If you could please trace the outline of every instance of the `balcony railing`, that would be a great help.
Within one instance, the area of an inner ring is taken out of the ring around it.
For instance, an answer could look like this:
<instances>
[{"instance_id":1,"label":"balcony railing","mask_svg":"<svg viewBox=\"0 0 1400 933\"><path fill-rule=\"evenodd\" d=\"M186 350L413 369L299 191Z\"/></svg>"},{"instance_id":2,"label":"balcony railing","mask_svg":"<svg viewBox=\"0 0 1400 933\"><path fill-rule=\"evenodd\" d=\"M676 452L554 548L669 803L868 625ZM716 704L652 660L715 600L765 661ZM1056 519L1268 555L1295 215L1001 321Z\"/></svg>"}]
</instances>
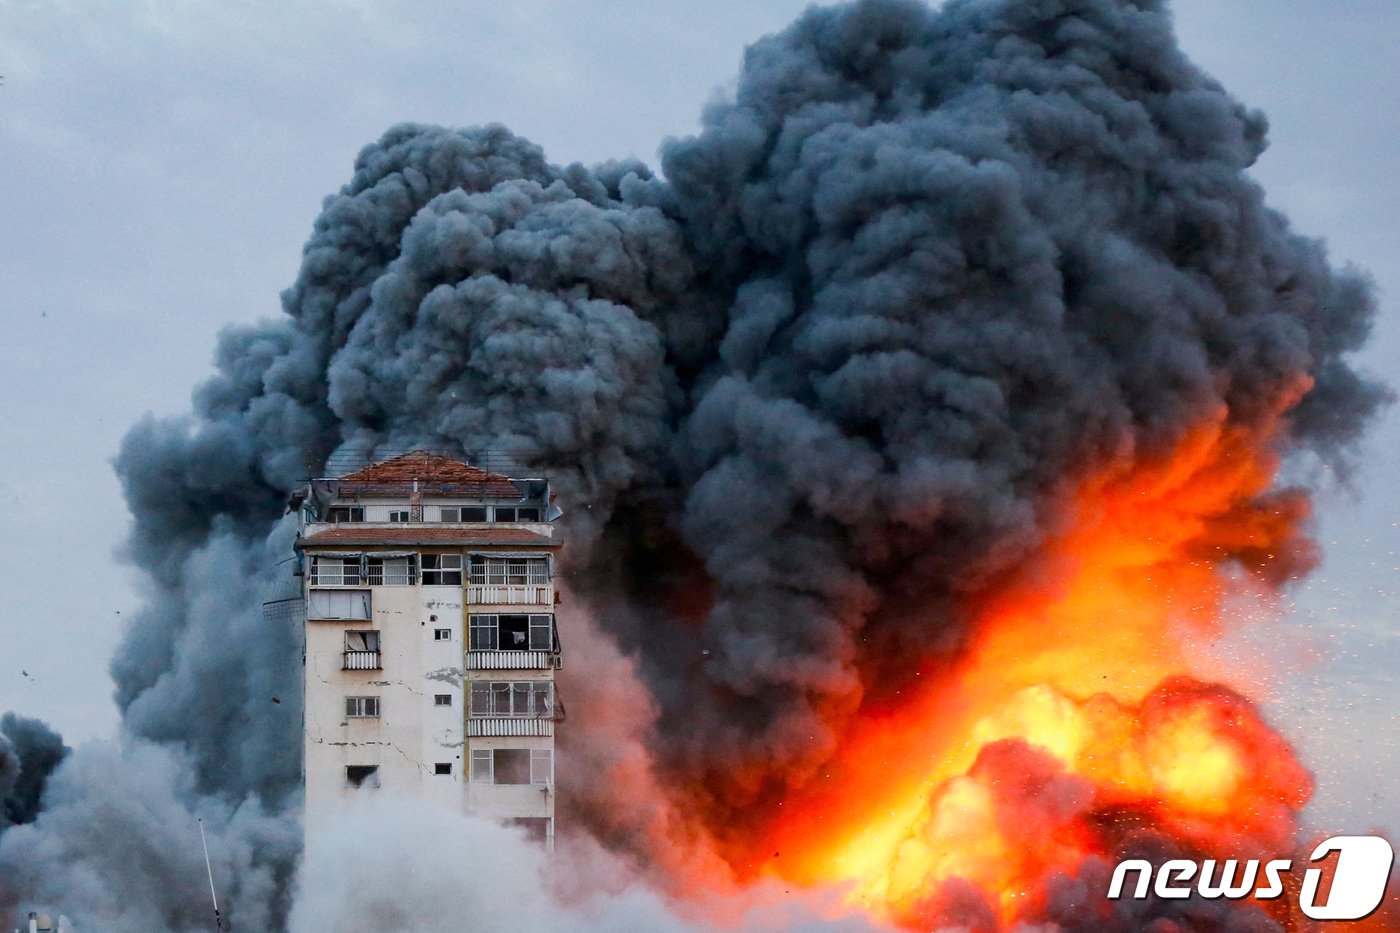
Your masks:
<instances>
[{"instance_id":1,"label":"balcony railing","mask_svg":"<svg viewBox=\"0 0 1400 933\"><path fill-rule=\"evenodd\" d=\"M545 669L560 667L558 652L538 650L469 650L466 659L466 668L470 670Z\"/></svg>"},{"instance_id":2,"label":"balcony railing","mask_svg":"<svg viewBox=\"0 0 1400 933\"><path fill-rule=\"evenodd\" d=\"M467 585L467 601L469 605L512 605L551 606L554 602L554 589L552 584L480 584L472 583Z\"/></svg>"},{"instance_id":3,"label":"balcony railing","mask_svg":"<svg viewBox=\"0 0 1400 933\"><path fill-rule=\"evenodd\" d=\"M381 670L380 652L376 650L355 650L344 652L343 670Z\"/></svg>"},{"instance_id":4,"label":"balcony railing","mask_svg":"<svg viewBox=\"0 0 1400 933\"><path fill-rule=\"evenodd\" d=\"M551 718L472 718L467 720L467 737L516 736L553 736L555 719Z\"/></svg>"}]
</instances>

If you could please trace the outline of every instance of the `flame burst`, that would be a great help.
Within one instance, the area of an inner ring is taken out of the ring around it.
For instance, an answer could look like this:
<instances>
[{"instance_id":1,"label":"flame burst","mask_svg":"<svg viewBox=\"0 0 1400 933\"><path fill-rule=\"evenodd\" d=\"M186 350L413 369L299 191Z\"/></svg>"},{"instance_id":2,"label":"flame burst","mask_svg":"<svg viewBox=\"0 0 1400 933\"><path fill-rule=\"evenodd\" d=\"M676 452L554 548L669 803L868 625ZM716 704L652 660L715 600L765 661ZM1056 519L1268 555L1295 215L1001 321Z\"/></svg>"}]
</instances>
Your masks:
<instances>
[{"instance_id":1,"label":"flame burst","mask_svg":"<svg viewBox=\"0 0 1400 933\"><path fill-rule=\"evenodd\" d=\"M972 642L919 692L891 709L868 710L822 779L787 801L772 837L774 872L799 883L846 882L855 897L879 918L915 929L944 921L987 931L1050 915L1048 889L1077 875L1103 874L1127 845L1149 839L1206 857L1268 858L1292 851L1297 813L1311 794L1311 781L1289 746L1234 687L1193 677L1189 641L1219 636L1225 600L1246 595L1268 600L1278 584L1304 570L1312 557L1298 529L1309 507L1302 493L1272 490L1278 463L1270 441L1275 429L1245 431L1221 418L1188 434L1167 457L1090 477L1067 496L1066 521L1017 583L981 609ZM1099 889L1079 898L1080 917L1112 909Z\"/></svg>"}]
</instances>

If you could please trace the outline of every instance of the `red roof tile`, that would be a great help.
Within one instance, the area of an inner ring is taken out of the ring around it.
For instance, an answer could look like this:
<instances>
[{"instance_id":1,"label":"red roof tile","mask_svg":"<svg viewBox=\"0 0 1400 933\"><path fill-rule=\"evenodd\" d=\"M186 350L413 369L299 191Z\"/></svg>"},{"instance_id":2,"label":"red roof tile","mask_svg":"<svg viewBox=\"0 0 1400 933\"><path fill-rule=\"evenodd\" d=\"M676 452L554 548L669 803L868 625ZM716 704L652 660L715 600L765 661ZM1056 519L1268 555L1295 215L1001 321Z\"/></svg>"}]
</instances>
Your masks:
<instances>
[{"instance_id":1,"label":"red roof tile","mask_svg":"<svg viewBox=\"0 0 1400 933\"><path fill-rule=\"evenodd\" d=\"M372 491L397 492L411 488L416 481L421 492L444 491L487 497L519 499L522 493L506 476L492 473L458 460L420 450L415 450L371 465L338 478L341 491Z\"/></svg>"},{"instance_id":2,"label":"red roof tile","mask_svg":"<svg viewBox=\"0 0 1400 933\"><path fill-rule=\"evenodd\" d=\"M463 545L523 545L550 548L563 546L559 539L520 528L503 527L487 528L431 527L409 524L394 526L376 526L352 524L341 524L321 530L299 540L298 547L360 545L436 545L440 546Z\"/></svg>"}]
</instances>

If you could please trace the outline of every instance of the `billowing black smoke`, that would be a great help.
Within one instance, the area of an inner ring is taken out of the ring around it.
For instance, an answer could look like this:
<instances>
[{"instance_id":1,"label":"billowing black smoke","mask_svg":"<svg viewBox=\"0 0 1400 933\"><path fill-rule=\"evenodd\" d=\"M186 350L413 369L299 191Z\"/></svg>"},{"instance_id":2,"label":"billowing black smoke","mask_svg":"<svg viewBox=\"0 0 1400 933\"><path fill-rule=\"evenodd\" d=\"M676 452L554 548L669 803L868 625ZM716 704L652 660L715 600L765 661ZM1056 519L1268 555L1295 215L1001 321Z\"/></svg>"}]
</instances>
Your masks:
<instances>
[{"instance_id":1,"label":"billowing black smoke","mask_svg":"<svg viewBox=\"0 0 1400 933\"><path fill-rule=\"evenodd\" d=\"M69 753L60 736L40 721L7 712L0 719L0 832L13 825L33 822L38 815L45 786L51 773Z\"/></svg>"},{"instance_id":2,"label":"billowing black smoke","mask_svg":"<svg viewBox=\"0 0 1400 933\"><path fill-rule=\"evenodd\" d=\"M505 128L396 127L360 153L351 182L324 204L280 320L224 333L215 377L197 391L191 418L138 424L117 460L135 522L130 557L151 576L155 593L112 661L129 750L85 771L80 751L32 835L0 845L0 871L36 856L55 859L41 881L0 899L44 898L104 917L92 880L146 899L144 915L177 930L200 922L173 892L96 869L103 857L51 844L43 829L106 819L79 781L84 772L212 813L244 893L231 909L260 919L285 915L291 843L268 829L265 814L292 811L298 784L298 632L265 625L258 606L284 583L291 531L282 514L286 492L342 450L507 449L554 476L571 527L568 582L590 625L635 658L658 718L631 737L647 745L654 787L706 793L710 815L752 807L821 764L874 682L898 690L918 657L957 646L959 606L1036 546L1067 476L1166 450L1204 417L1260 428L1297 386L1312 386L1290 413L1286 446L1339 456L1385 396L1344 362L1368 335L1373 291L1359 274L1333 270L1320 243L1294 234L1246 172L1264 148L1265 118L1241 106L1181 54L1161 0L956 0L937 12L910 0L869 0L816 11L748 50L734 100L711 106L698 136L665 144L660 178L638 163L559 167ZM572 819L618 847L646 850L655 819L613 806L618 760L588 741L597 726L571 716L576 769L560 773ZM606 713L598 677L570 666L564 694ZM174 758L189 774L147 780L146 760Z\"/></svg>"}]
</instances>

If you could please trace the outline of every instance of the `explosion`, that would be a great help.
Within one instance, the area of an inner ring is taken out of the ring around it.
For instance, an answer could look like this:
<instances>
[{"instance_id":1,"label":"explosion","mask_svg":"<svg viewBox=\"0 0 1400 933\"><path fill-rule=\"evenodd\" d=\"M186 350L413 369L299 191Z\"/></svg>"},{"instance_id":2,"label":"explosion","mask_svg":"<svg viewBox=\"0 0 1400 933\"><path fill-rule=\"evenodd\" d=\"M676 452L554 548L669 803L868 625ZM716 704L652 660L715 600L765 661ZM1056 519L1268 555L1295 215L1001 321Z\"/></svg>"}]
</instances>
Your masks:
<instances>
[{"instance_id":1,"label":"explosion","mask_svg":"<svg viewBox=\"0 0 1400 933\"><path fill-rule=\"evenodd\" d=\"M1282 587L1311 568L1308 489L1285 482L1297 464L1337 468L1389 393L1350 367L1376 310L1370 282L1288 227L1247 172L1264 149L1267 124L1184 57L1161 0L866 0L821 10L749 48L733 97L708 107L699 134L664 145L661 176L636 161L560 166L506 128L395 127L359 154L351 180L323 205L280 319L227 333L190 419L145 420L130 432L117 463L135 519L129 552L150 578L151 597L112 661L125 728L121 752L76 750L56 772L37 819L0 836L0 906L48 901L103 930L195 929L205 866L178 854L129 859L131 840L156 839L183 816L203 813L236 926L364 929L371 889L379 925L410 925L393 877L355 885L323 867L308 877L346 891L292 902L301 727L294 704L266 700L298 695L299 633L260 614L292 543L285 495L337 457L429 448L466 455L501 449L550 479L567 511L560 631L571 652L558 681L571 713L559 736L560 875L608 855L688 919L671 927L823 925L826 915L744 922L753 898L844 897L847 924L978 930L1130 931L1302 929L1283 902L1106 901L1110 865L1124 857L1270 858L1295 851L1312 779L1247 696L1255 679L1210 652L1237 618L1271 613ZM577 900L539 908L539 928L573 927L599 885L578 884ZM656 928L613 900L602 928ZM405 871L439 871L408 857L383 860ZM435 889L476 891L449 875ZM334 922L307 904L339 904Z\"/></svg>"},{"instance_id":2,"label":"explosion","mask_svg":"<svg viewBox=\"0 0 1400 933\"><path fill-rule=\"evenodd\" d=\"M863 711L860 730L811 791L788 799L772 838L774 872L805 882L848 881L873 912L919 930L941 920L997 930L1044 914L1047 881L1076 874L1087 858L1117 859L1127 836L1151 828L1189 851L1222 858L1262 857L1288 850L1312 783L1287 743L1265 723L1250 701L1228 685L1192 679L1187 639L1213 639L1225 623L1224 603L1233 595L1269 600L1274 587L1307 567L1311 554L1298 529L1307 512L1306 498L1294 491L1271 491L1278 464L1271 430L1246 432L1219 421L1193 430L1169 455L1138 467L1085 479L1069 497L1060 531L1018 578L980 607L974 636L964 651L887 709ZM1296 401L1296 395L1277 400L1280 415Z\"/></svg>"},{"instance_id":3,"label":"explosion","mask_svg":"<svg viewBox=\"0 0 1400 933\"><path fill-rule=\"evenodd\" d=\"M1262 859L1293 852L1300 811L1311 794L1311 776L1239 686L1195 679L1193 647L1221 636L1243 600L1273 608L1278 588L1312 566L1312 544L1300 533L1309 505L1303 491L1274 489L1279 464L1273 428L1250 433L1216 422L1194 430L1167 456L1124 471L1092 476L1068 495L1060 531L1008 585L980 606L974 636L965 649L887 707L862 710L860 728L813 786L785 799L784 812L761 847L775 850L766 870L805 884L850 882L853 900L881 918L912 929L1002 930L1046 917L1054 886L1097 859L1097 868L1144 849L1144 833L1154 833L1174 851L1220 860ZM1079 920L1115 930L1111 903L1089 897L1074 905ZM1312 929L1286 902L1261 903L1288 929ZM1281 418L1299 396L1278 399Z\"/></svg>"}]
</instances>

